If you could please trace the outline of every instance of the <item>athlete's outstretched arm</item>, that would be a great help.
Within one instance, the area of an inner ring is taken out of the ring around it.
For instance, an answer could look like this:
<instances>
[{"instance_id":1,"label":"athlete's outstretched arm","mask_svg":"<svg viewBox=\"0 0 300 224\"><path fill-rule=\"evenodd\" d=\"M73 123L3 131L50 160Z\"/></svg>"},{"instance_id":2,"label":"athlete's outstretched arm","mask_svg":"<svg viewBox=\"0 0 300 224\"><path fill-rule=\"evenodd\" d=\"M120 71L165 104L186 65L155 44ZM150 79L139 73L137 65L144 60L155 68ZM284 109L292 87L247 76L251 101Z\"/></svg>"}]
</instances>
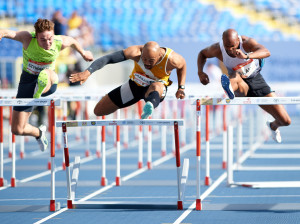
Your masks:
<instances>
[{"instance_id":1,"label":"athlete's outstretched arm","mask_svg":"<svg viewBox=\"0 0 300 224\"><path fill-rule=\"evenodd\" d=\"M31 38L31 34L29 32L25 31L18 31L8 30L2 29L4 30L0 30L0 41L2 38L6 38L18 41L24 44L24 43L29 41L30 43Z\"/></svg>"},{"instance_id":2,"label":"athlete's outstretched arm","mask_svg":"<svg viewBox=\"0 0 300 224\"><path fill-rule=\"evenodd\" d=\"M69 79L71 82L75 82L80 81L80 84L83 84L88 78L92 73L102 68L106 65L108 64L112 64L124 61L128 59L136 60L137 56L140 55L140 46L132 46L123 50L117 51L99 58L92 63L85 71L71 75Z\"/></svg>"},{"instance_id":3,"label":"athlete's outstretched arm","mask_svg":"<svg viewBox=\"0 0 300 224\"><path fill-rule=\"evenodd\" d=\"M203 85L207 85L209 82L209 78L207 74L203 72L203 69L206 62L207 58L211 58L216 57L220 59L221 55L221 51L220 48L219 43L216 43L212 45L206 48L205 48L199 52L197 60L198 72L198 74L200 81Z\"/></svg>"},{"instance_id":4,"label":"athlete's outstretched arm","mask_svg":"<svg viewBox=\"0 0 300 224\"><path fill-rule=\"evenodd\" d=\"M79 42L72 37L61 35L62 41L62 45L61 50L65 49L67 47L71 47L79 53L80 53L84 60L87 61L93 61L93 56L91 52L89 51L85 51L82 47Z\"/></svg>"}]
</instances>

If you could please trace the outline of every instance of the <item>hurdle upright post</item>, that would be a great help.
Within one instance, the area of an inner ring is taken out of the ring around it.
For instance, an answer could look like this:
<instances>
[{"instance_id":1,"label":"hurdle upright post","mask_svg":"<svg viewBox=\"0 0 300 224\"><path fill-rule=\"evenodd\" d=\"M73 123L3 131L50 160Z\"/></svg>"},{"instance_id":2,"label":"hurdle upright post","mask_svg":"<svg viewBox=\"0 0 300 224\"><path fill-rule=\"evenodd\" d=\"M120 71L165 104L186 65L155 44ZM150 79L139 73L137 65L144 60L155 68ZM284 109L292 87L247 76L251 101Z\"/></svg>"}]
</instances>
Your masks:
<instances>
[{"instance_id":1,"label":"hurdle upright post","mask_svg":"<svg viewBox=\"0 0 300 224\"><path fill-rule=\"evenodd\" d=\"M196 210L200 210L203 208L201 208L200 189L200 169L201 151L201 101L198 99L197 98L196 105L196 147L197 165L197 170L196 174L197 186L196 205Z\"/></svg>"},{"instance_id":2,"label":"hurdle upright post","mask_svg":"<svg viewBox=\"0 0 300 224\"><path fill-rule=\"evenodd\" d=\"M152 169L152 127L150 124L148 127L148 143L147 147L148 145L147 158L147 165L148 169ZM151 116L148 118L151 119Z\"/></svg>"},{"instance_id":3,"label":"hurdle upright post","mask_svg":"<svg viewBox=\"0 0 300 224\"><path fill-rule=\"evenodd\" d=\"M210 122L209 121L210 106L208 105L206 105L206 171L205 184L206 186L210 185L210 149L209 132L210 132L209 125Z\"/></svg>"},{"instance_id":4,"label":"hurdle upright post","mask_svg":"<svg viewBox=\"0 0 300 224\"><path fill-rule=\"evenodd\" d=\"M3 158L4 154L3 153L3 108L4 107L0 106L0 187L3 187L4 186L3 169Z\"/></svg>"},{"instance_id":5,"label":"hurdle upright post","mask_svg":"<svg viewBox=\"0 0 300 224\"><path fill-rule=\"evenodd\" d=\"M226 169L227 165L227 136L227 107L226 105L223 105L223 155L222 168L225 169Z\"/></svg>"},{"instance_id":6,"label":"hurdle upright post","mask_svg":"<svg viewBox=\"0 0 300 224\"><path fill-rule=\"evenodd\" d=\"M166 155L166 149L167 145L166 142L167 128L166 126L162 126L161 129L161 155L162 157ZM166 118L166 111L167 107L166 106L166 102L164 101L163 100L162 105L161 118L164 119Z\"/></svg>"},{"instance_id":7,"label":"hurdle upright post","mask_svg":"<svg viewBox=\"0 0 300 224\"><path fill-rule=\"evenodd\" d=\"M120 186L121 185L120 170L120 149L121 151L120 146L120 127L118 124L116 127L116 139L117 147L116 145L117 149L116 147L117 154L116 163L116 186ZM120 119L120 110L117 110L117 119Z\"/></svg>"},{"instance_id":8,"label":"hurdle upright post","mask_svg":"<svg viewBox=\"0 0 300 224\"><path fill-rule=\"evenodd\" d=\"M64 123L63 122L62 127L64 142L64 153L66 169L67 188L68 197L67 200L67 206L70 210L71 209L73 208L71 194L71 183L70 170L69 153L68 145L67 130L66 123Z\"/></svg>"},{"instance_id":9,"label":"hurdle upright post","mask_svg":"<svg viewBox=\"0 0 300 224\"><path fill-rule=\"evenodd\" d=\"M175 154L176 158L177 174L177 178L178 192L178 196L177 209L179 210L183 210L183 202L181 196L181 181L180 183L181 175L181 171L180 166L181 168L180 159L180 149L179 136L179 132L178 123L176 120L174 123L174 136L175 142L174 140L175 146Z\"/></svg>"},{"instance_id":10,"label":"hurdle upright post","mask_svg":"<svg viewBox=\"0 0 300 224\"><path fill-rule=\"evenodd\" d=\"M50 133L51 135L50 140L51 138L50 145L51 167L51 192L50 207L50 211L56 211L55 196L55 155L55 104L54 100L51 100L50 109L51 107L50 114Z\"/></svg>"},{"instance_id":11,"label":"hurdle upright post","mask_svg":"<svg viewBox=\"0 0 300 224\"><path fill-rule=\"evenodd\" d=\"M240 163L240 157L242 154L242 149L243 145L241 144L243 144L242 135L242 105L239 105L238 117L239 119L238 118L237 135L237 142L236 159L236 165L237 163L236 169L239 169Z\"/></svg>"},{"instance_id":12,"label":"hurdle upright post","mask_svg":"<svg viewBox=\"0 0 300 224\"><path fill-rule=\"evenodd\" d=\"M105 186L107 185L106 170L106 153L105 136L105 126L102 126L101 133L101 138L102 146L101 144L102 152L102 173L101 182L101 186ZM102 116L102 120L106 119L105 118L105 116Z\"/></svg>"},{"instance_id":13,"label":"hurdle upright post","mask_svg":"<svg viewBox=\"0 0 300 224\"><path fill-rule=\"evenodd\" d=\"M233 185L233 129L232 125L229 125L227 129L227 184L229 187L232 183Z\"/></svg>"}]
</instances>

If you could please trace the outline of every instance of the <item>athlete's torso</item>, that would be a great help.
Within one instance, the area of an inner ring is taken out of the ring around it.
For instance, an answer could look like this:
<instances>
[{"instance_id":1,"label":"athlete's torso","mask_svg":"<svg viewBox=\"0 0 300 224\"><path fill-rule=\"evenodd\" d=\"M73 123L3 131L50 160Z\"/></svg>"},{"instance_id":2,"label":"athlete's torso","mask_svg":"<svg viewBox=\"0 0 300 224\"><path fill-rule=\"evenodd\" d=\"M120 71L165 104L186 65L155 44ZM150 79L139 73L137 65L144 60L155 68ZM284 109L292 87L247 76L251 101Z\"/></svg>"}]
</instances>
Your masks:
<instances>
[{"instance_id":1,"label":"athlete's torso","mask_svg":"<svg viewBox=\"0 0 300 224\"><path fill-rule=\"evenodd\" d=\"M158 81L163 83L167 86L171 85L171 81L169 79L170 74L169 73L168 74L166 69L168 60L170 55L173 51L173 50L169 48L165 48L166 52L161 61L156 64L153 68L149 70L145 68L142 59L140 58L138 62L134 62L134 67L132 72L130 76L130 79L134 81L137 85L142 86L147 86L151 84L152 82L156 82Z\"/></svg>"},{"instance_id":2,"label":"athlete's torso","mask_svg":"<svg viewBox=\"0 0 300 224\"><path fill-rule=\"evenodd\" d=\"M49 69L54 70L55 68L55 61L58 56L61 49L62 44L62 40L60 36L54 36L54 39L51 47L48 51L44 49L39 46L36 37L36 35L33 31L32 35L32 39L29 45L26 50L23 47L23 70L31 74L37 75L44 69Z\"/></svg>"},{"instance_id":3,"label":"athlete's torso","mask_svg":"<svg viewBox=\"0 0 300 224\"><path fill-rule=\"evenodd\" d=\"M230 74L232 74L236 72L241 75L242 78L249 78L254 77L258 74L261 69L259 62L259 59L241 59L236 57L234 58L229 56L226 51L223 44L223 43L222 39L219 44L222 53L223 61L224 65L227 67L229 75ZM240 43L240 47L239 49L244 53L248 53L244 50L241 36L239 36Z\"/></svg>"}]
</instances>

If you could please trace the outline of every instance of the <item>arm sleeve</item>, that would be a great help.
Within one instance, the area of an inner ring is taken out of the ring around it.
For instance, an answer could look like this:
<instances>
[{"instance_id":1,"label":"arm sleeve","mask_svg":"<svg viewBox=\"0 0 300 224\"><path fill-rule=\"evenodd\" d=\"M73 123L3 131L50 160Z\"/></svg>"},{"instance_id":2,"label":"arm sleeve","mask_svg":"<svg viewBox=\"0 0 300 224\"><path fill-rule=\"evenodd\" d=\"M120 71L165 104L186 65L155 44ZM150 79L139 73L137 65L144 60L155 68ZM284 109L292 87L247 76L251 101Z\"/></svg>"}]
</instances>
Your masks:
<instances>
[{"instance_id":1,"label":"arm sleeve","mask_svg":"<svg viewBox=\"0 0 300 224\"><path fill-rule=\"evenodd\" d=\"M115 52L104 56L99 58L92 63L87 69L91 74L96 71L100 69L106 65L108 64L112 64L120 62L127 60L124 54L123 50L122 50Z\"/></svg>"}]
</instances>

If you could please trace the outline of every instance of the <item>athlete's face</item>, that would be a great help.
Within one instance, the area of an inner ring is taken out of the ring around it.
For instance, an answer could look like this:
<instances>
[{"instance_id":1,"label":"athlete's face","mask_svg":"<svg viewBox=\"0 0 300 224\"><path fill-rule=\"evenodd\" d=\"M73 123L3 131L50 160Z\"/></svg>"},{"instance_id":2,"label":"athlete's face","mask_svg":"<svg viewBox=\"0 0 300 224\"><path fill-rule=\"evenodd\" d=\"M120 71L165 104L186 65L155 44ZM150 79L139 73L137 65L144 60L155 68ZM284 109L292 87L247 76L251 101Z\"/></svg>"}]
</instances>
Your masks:
<instances>
[{"instance_id":1,"label":"athlete's face","mask_svg":"<svg viewBox=\"0 0 300 224\"><path fill-rule=\"evenodd\" d=\"M157 52L149 51L144 50L141 56L141 58L145 67L145 68L149 70L153 68L158 61L159 59L159 53L156 51Z\"/></svg>"},{"instance_id":2,"label":"athlete's face","mask_svg":"<svg viewBox=\"0 0 300 224\"><path fill-rule=\"evenodd\" d=\"M237 38L238 39L233 39L227 40L229 39L223 39L223 44L226 51L228 55L232 57L236 57L237 55L237 54L236 50L239 49L239 39Z\"/></svg>"},{"instance_id":3,"label":"athlete's face","mask_svg":"<svg viewBox=\"0 0 300 224\"><path fill-rule=\"evenodd\" d=\"M37 33L37 40L40 47L46 50L49 50L51 47L53 42L54 36L54 31L52 30L50 31L44 31L40 33Z\"/></svg>"}]
</instances>

